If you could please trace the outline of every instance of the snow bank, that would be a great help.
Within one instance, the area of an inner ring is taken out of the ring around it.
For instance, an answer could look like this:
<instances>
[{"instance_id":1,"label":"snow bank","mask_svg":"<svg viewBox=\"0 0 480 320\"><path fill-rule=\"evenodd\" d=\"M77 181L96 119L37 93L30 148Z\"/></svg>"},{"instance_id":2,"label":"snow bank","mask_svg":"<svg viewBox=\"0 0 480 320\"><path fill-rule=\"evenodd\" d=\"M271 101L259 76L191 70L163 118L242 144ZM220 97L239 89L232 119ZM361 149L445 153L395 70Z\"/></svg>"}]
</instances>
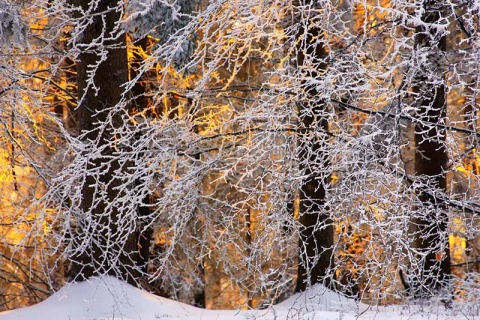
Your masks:
<instances>
[{"instance_id":1,"label":"snow bank","mask_svg":"<svg viewBox=\"0 0 480 320\"><path fill-rule=\"evenodd\" d=\"M347 298L331 291L320 285L315 286L303 293L295 295L285 301L266 310L242 311L228 310L204 310L178 302L156 296L136 288L113 277L105 276L92 279L88 281L66 285L60 290L45 301L33 306L6 312L0 313L0 320L156 320L160 319L171 320L298 320L323 320L384 319L397 320L435 319L439 320L456 319L455 314L444 315L445 310L420 308L410 305L384 308L380 307L371 307ZM471 319L476 319L479 313L473 313Z\"/></svg>"},{"instance_id":2,"label":"snow bank","mask_svg":"<svg viewBox=\"0 0 480 320\"><path fill-rule=\"evenodd\" d=\"M193 314L195 319L212 319L203 313L207 311L157 296L138 289L113 277L103 276L84 282L69 284L64 287L45 301L33 306L11 311L0 313L0 320L108 320L118 319L129 320L187 319L189 320ZM218 319L218 313L210 316L217 316L213 319ZM234 312L232 311L231 318L233 319Z\"/></svg>"}]
</instances>

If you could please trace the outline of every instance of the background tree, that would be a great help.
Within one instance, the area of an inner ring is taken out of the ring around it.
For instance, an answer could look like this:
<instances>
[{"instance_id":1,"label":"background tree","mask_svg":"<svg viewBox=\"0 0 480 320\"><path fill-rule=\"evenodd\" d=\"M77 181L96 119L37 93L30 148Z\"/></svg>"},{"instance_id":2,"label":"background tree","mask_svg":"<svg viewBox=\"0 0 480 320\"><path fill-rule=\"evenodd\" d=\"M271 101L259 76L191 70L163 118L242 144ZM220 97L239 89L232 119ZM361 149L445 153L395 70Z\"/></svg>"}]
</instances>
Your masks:
<instances>
[{"instance_id":1,"label":"background tree","mask_svg":"<svg viewBox=\"0 0 480 320\"><path fill-rule=\"evenodd\" d=\"M428 25L416 27L414 61L420 55L422 68L416 68L417 72L413 88L415 113L414 117L418 120L415 125L415 170L420 179L424 189L419 191L419 198L422 202L414 222L416 226L418 234L413 235L415 240L415 246L420 249L422 256L421 260L420 283L421 288L414 288L415 294L420 296L432 295L435 290L442 286L449 285L443 282L450 280L451 267L447 228L449 218L442 200L436 198L435 193L439 192L446 193L446 174L448 158L445 142L446 131L441 129L435 125L445 123L446 111L446 88L441 69L437 64L443 58L441 53L446 51L446 36L440 31L434 30L433 24L440 23L441 16L445 14L444 3L427 1L421 4L424 11L422 19Z\"/></svg>"},{"instance_id":2,"label":"background tree","mask_svg":"<svg viewBox=\"0 0 480 320\"><path fill-rule=\"evenodd\" d=\"M82 190L81 206L77 210L82 217L79 224L72 233L73 247L74 252L81 248L80 253L71 255L70 275L74 279L85 279L98 274L113 274L134 284L138 275L136 268L138 257L137 240L135 236L135 221L131 219L132 227L124 231L119 223L126 214L121 207L110 205L114 198L122 197L124 191L116 189L122 184L117 177L122 171L128 171L128 162L123 163L114 157L119 147L115 145L115 130L124 124L119 114L111 116L111 111L120 101L124 90L121 86L129 80L125 33L120 28L119 21L123 12L118 2L103 2L98 4L90 1L73 2L78 30L72 43L80 52L76 59L77 71L78 93L79 142L84 146L77 156L85 165L84 176L78 181ZM92 19L85 19L91 15Z\"/></svg>"},{"instance_id":3,"label":"background tree","mask_svg":"<svg viewBox=\"0 0 480 320\"><path fill-rule=\"evenodd\" d=\"M298 5L297 20L298 18L298 38L296 42L296 70L302 80L302 97L298 107L301 135L299 139L299 159L302 170L305 177L300 189L300 197L299 221L301 225L299 245L299 258L297 282L295 291L300 292L317 283L325 283L329 288L331 281L331 272L334 268L333 262L334 228L326 202L326 190L330 183L330 172L328 148L329 131L328 118L328 108L326 102L322 99L317 89L317 83L322 81L322 77L326 71L326 60L328 56L325 47L323 32L318 25L321 17L317 12L323 9L309 1Z\"/></svg>"}]
</instances>

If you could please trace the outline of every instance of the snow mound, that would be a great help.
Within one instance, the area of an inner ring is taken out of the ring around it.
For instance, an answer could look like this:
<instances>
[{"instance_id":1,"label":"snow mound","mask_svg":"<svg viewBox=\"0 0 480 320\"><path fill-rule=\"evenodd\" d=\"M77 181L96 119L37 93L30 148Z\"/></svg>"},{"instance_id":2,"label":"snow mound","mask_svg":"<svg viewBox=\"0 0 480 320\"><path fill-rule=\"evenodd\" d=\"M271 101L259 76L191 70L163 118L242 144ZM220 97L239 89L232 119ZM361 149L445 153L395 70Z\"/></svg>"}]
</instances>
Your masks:
<instances>
[{"instance_id":1,"label":"snow mound","mask_svg":"<svg viewBox=\"0 0 480 320\"><path fill-rule=\"evenodd\" d=\"M278 304L277 307L292 309L304 308L306 309L318 311L332 311L351 310L355 310L362 306L366 306L333 291L328 289L321 284L317 284L304 292L296 294L284 301Z\"/></svg>"},{"instance_id":2,"label":"snow mound","mask_svg":"<svg viewBox=\"0 0 480 320\"><path fill-rule=\"evenodd\" d=\"M200 315L206 311L154 295L136 288L111 276L102 276L83 282L68 284L46 300L36 305L16 310L0 313L0 320L88 320L92 319L99 320L115 319L132 320L151 320L164 318L173 319L189 319L192 314Z\"/></svg>"},{"instance_id":3,"label":"snow mound","mask_svg":"<svg viewBox=\"0 0 480 320\"><path fill-rule=\"evenodd\" d=\"M136 288L113 277L107 276L102 276L83 282L68 284L45 301L33 306L0 313L0 320L156 320L160 319L175 320L324 320L366 320L375 319L404 320L435 319L439 320L456 319L455 315L449 317L443 314L425 310L417 310L411 306L379 307L373 308L331 291L320 285L315 286L302 293L296 294L285 301L268 309L247 311L239 310L204 310L175 301L159 297Z\"/></svg>"},{"instance_id":4,"label":"snow mound","mask_svg":"<svg viewBox=\"0 0 480 320\"><path fill-rule=\"evenodd\" d=\"M319 319L323 320L334 319L342 319L347 320L352 319L357 319L359 314L368 309L367 305L359 303L352 299L347 298L341 294L335 292L328 289L321 284L317 284L304 292L296 294L284 301L272 307L273 312L280 318L285 319Z\"/></svg>"}]
</instances>

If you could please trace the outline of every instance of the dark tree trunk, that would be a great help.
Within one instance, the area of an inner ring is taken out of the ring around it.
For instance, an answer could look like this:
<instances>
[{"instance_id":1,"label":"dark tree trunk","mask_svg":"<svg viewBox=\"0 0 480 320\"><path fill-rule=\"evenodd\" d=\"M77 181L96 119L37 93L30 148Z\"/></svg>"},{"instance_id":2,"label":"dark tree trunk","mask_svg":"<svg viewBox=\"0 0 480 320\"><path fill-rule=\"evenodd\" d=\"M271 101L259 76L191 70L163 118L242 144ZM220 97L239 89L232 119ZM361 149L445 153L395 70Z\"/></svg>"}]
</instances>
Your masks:
<instances>
[{"instance_id":1,"label":"dark tree trunk","mask_svg":"<svg viewBox=\"0 0 480 320\"><path fill-rule=\"evenodd\" d=\"M194 294L194 305L199 308L206 308L206 303L205 288L203 285L200 290L196 290ZM203 262L199 263L197 272L202 279L205 279L205 270L203 266Z\"/></svg>"},{"instance_id":2,"label":"dark tree trunk","mask_svg":"<svg viewBox=\"0 0 480 320\"><path fill-rule=\"evenodd\" d=\"M302 132L300 139L300 151L299 156L305 176L300 192L300 205L299 220L301 227L299 246L299 261L297 275L296 292L300 292L312 285L322 282L328 286L332 285L328 274L333 265L333 249L334 231L328 208L325 206L326 188L330 181L329 164L329 158L326 150L328 129L326 103L318 98L318 93L314 85L305 81L303 85L304 89L304 95L298 107L299 116L301 120ZM322 42L323 36L321 30L306 22L306 29L302 28L299 32L299 38L297 46L297 57L298 68L305 68L305 76L317 81L321 76L322 71L326 68L324 60L327 54Z\"/></svg>"},{"instance_id":3,"label":"dark tree trunk","mask_svg":"<svg viewBox=\"0 0 480 320\"><path fill-rule=\"evenodd\" d=\"M144 73L134 85L131 90L131 94L133 95L133 100L132 104L133 111L137 112L142 111L148 108L149 104L149 100L146 94L145 88L147 80ZM145 37L134 42L134 44L137 48L132 51L133 59L130 64L130 78L133 79L139 75L139 71L141 67L143 59L141 52L146 52L148 45L148 39L149 38Z\"/></svg>"},{"instance_id":4,"label":"dark tree trunk","mask_svg":"<svg viewBox=\"0 0 480 320\"><path fill-rule=\"evenodd\" d=\"M82 232L91 236L88 248L81 248L81 254L71 256L70 277L81 280L100 274L110 274L134 284L138 275L136 264L138 259L137 240L134 233L129 235L118 228L119 218L122 208L107 209L112 200L121 195L121 191L114 189L122 183L116 176L118 171L127 170L113 157L114 149L108 145L114 138L112 128L122 126L122 119L118 116L108 120L109 110L120 101L124 89L120 86L128 82L128 67L125 34L119 35L120 30L114 31L121 16L120 12L112 8L122 5L119 0L107 1L71 0L72 4L85 10L95 8L91 13L89 24L82 34L82 44L77 45L81 50L77 63L77 77L79 104L78 108L79 130L85 142L95 144L95 148L103 148L102 155L92 158L87 167L82 189L83 197L83 211L93 223L84 224ZM97 91L87 84L90 78L89 73L94 65L98 65L94 71L93 78ZM102 46L93 43L104 37L111 40L104 40ZM106 251L118 253L115 257L105 256ZM106 196L96 201L100 191ZM78 239L74 245L80 246L83 239ZM107 51L105 60L101 61L103 51ZM116 239L109 239L112 235Z\"/></svg>"},{"instance_id":5,"label":"dark tree trunk","mask_svg":"<svg viewBox=\"0 0 480 320\"><path fill-rule=\"evenodd\" d=\"M147 220L151 213L150 206L150 196L147 195L143 200L143 204L138 207L138 215L141 221L139 223L139 230L136 231L135 237L137 240L138 253L137 266L139 271L144 275L148 274L148 264L150 260L150 251L154 232L152 227L144 227L147 223L146 218Z\"/></svg>"},{"instance_id":6,"label":"dark tree trunk","mask_svg":"<svg viewBox=\"0 0 480 320\"><path fill-rule=\"evenodd\" d=\"M417 233L414 243L423 255L420 278L414 285L414 295L418 297L427 297L433 295L448 279L451 273L451 267L447 228L448 220L447 208L435 198L435 190L446 192L446 183L447 151L445 145L445 130L439 129L436 124L443 123L446 115L446 89L441 74L432 64L441 58L441 51L446 50L446 39L444 35L436 34L431 30L427 30L417 27L416 50L428 50L428 59L427 66L417 66L421 72L416 78L413 90L418 96L417 104L418 106L417 119L421 121L415 124L415 142L416 146L415 161L415 168L416 174L426 186L421 189L430 191L421 191L419 198L422 203L418 216L413 220ZM426 3L426 12L422 20L427 23L439 23L441 10L432 3ZM437 79L431 79L431 74L436 74Z\"/></svg>"},{"instance_id":7,"label":"dark tree trunk","mask_svg":"<svg viewBox=\"0 0 480 320\"><path fill-rule=\"evenodd\" d=\"M140 219L139 224L139 229L136 233L139 255L137 262L140 271L144 274L148 274L148 264L150 256L150 251L153 235L153 229L150 227L145 227L148 223L147 219L150 215L151 198L147 194L138 209L138 214ZM129 107L131 108L131 112L141 112L146 111L148 116L154 116L150 109L150 100L147 96L147 92L146 87L148 79L148 74L144 73L139 78L139 80L135 83L130 92L132 96L132 101ZM130 79L135 79L139 74L139 70L142 64L143 58L142 52L147 52L149 44L148 36L134 42L134 44L137 48L132 51L133 55L133 59L130 64ZM136 182L138 186L141 182L140 179Z\"/></svg>"}]
</instances>

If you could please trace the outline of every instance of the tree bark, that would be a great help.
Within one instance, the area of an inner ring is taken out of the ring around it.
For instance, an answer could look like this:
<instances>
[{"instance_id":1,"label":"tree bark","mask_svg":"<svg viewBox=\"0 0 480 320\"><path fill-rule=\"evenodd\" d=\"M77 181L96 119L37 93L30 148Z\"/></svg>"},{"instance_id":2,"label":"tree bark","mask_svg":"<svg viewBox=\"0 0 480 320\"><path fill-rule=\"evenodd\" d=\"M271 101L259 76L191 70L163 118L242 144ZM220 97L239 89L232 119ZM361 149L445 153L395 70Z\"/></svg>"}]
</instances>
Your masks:
<instances>
[{"instance_id":1,"label":"tree bark","mask_svg":"<svg viewBox=\"0 0 480 320\"><path fill-rule=\"evenodd\" d=\"M331 286L331 280L329 276L329 270L333 268L333 249L334 231L332 221L329 214L329 209L325 206L326 188L330 181L329 164L329 159L326 149L327 144L328 122L326 117L327 107L325 102L318 98L318 92L315 86L304 81L305 94L298 106L299 116L303 130L300 139L300 145L299 158L305 177L300 190L300 199L299 220L301 227L299 245L299 260L295 292L300 292L315 284L323 282L327 286ZM318 80L326 67L324 60L328 55L322 43L323 36L321 30L310 25L310 21L305 23L306 27L300 29L296 47L298 68L304 69L306 77Z\"/></svg>"},{"instance_id":2,"label":"tree bark","mask_svg":"<svg viewBox=\"0 0 480 320\"><path fill-rule=\"evenodd\" d=\"M151 203L151 198L148 194L143 200L141 205L138 208L138 213L140 220L139 230L137 230L136 234L139 256L137 262L140 271L144 274L148 274L148 264L150 256L150 249L154 231L152 227L145 228L146 221L151 213L150 207ZM148 80L148 74L144 73L140 76L140 80L135 83L130 92L132 96L132 101L129 107L131 113L138 112L142 112L146 111L147 116L153 117L154 116L150 109L150 100L147 96L146 84ZM130 79L133 79L137 77L142 63L143 57L140 51L147 52L149 44L148 37L144 37L134 42L137 47L136 51L132 49L133 59L130 64ZM136 182L138 184L142 183L139 178Z\"/></svg>"},{"instance_id":3,"label":"tree bark","mask_svg":"<svg viewBox=\"0 0 480 320\"><path fill-rule=\"evenodd\" d=\"M77 78L79 103L78 107L79 131L82 139L85 143L94 145L95 149L102 150L102 155L93 157L87 166L85 179L82 186L83 202L82 210L91 222L82 227L81 232L91 237L88 248L81 248L81 254L71 256L70 278L84 280L92 276L108 274L118 277L133 284L138 276L136 264L138 257L137 240L134 234L128 234L119 228L119 220L123 208L107 209L112 200L121 195L121 191L115 189L122 183L117 177L118 173L127 169L115 159L113 148L110 143L114 138L113 129L122 126L122 118L118 114L109 119L109 110L120 101L123 91L122 85L128 81L128 66L126 46L126 37L116 26L121 17L120 0L106 1L72 0L72 4L85 11L90 10L88 26L83 30L81 43L77 45L81 51L77 63ZM82 246L80 238L73 245ZM88 83L91 79L95 85L95 89ZM106 252L115 253L115 257L108 256ZM100 41L103 37L108 40ZM85 153L85 157L91 156Z\"/></svg>"},{"instance_id":4,"label":"tree bark","mask_svg":"<svg viewBox=\"0 0 480 320\"><path fill-rule=\"evenodd\" d=\"M442 71L434 70L433 62L439 58L440 52L446 50L446 39L444 35L437 34L422 27L417 27L416 50L424 50L428 47L428 66L417 66L420 71L412 91L418 95L418 107L417 118L421 121L415 124L415 169L417 177L424 183L425 189L446 192L446 173L448 156L445 144L445 130L438 128L435 124L444 123L446 115L446 89L443 78L440 84L423 69L433 71L439 78ZM420 193L419 198L422 203L414 223L417 232L414 243L422 255L421 262L420 278L414 285L414 296L419 297L428 297L433 295L444 285L451 273L449 239L447 231L448 217L447 209L433 195L434 191L429 194L425 192ZM441 10L428 1L425 8L426 12L422 20L428 24L438 23L441 16Z\"/></svg>"}]
</instances>

